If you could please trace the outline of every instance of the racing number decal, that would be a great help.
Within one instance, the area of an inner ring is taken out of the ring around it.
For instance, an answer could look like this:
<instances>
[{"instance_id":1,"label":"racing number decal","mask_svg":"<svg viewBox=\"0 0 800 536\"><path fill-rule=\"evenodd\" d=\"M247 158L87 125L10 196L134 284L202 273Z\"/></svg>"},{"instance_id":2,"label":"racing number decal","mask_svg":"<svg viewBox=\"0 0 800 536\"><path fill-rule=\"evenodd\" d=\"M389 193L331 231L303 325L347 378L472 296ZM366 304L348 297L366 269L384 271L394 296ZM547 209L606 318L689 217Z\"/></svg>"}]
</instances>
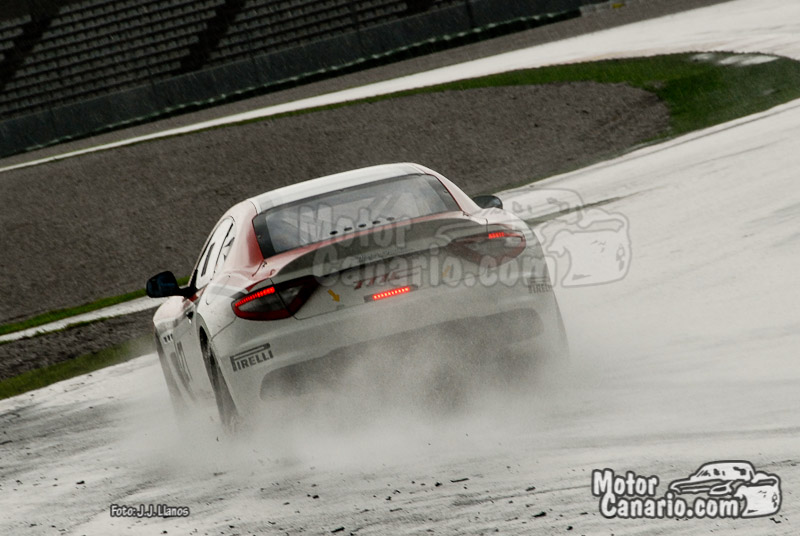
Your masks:
<instances>
[{"instance_id":1,"label":"racing number decal","mask_svg":"<svg viewBox=\"0 0 800 536\"><path fill-rule=\"evenodd\" d=\"M182 343L180 341L176 343L177 353L178 354L172 353L173 363L175 368L185 389L188 391L188 384L191 378L185 354Z\"/></svg>"}]
</instances>

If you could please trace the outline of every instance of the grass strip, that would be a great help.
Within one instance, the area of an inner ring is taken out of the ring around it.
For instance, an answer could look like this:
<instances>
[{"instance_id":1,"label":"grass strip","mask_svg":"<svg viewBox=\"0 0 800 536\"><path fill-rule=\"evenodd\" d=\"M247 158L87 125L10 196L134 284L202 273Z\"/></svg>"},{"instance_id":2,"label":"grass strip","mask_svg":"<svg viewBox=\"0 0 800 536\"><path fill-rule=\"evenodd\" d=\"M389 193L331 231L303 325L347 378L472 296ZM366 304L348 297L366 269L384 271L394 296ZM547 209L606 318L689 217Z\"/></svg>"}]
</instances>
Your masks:
<instances>
[{"instance_id":1,"label":"grass strip","mask_svg":"<svg viewBox=\"0 0 800 536\"><path fill-rule=\"evenodd\" d=\"M152 335L148 334L97 352L83 355L76 358L26 372L11 378L0 380L0 399L11 397L28 391L45 387L51 384L124 362L136 357L155 351Z\"/></svg>"},{"instance_id":2,"label":"grass strip","mask_svg":"<svg viewBox=\"0 0 800 536\"><path fill-rule=\"evenodd\" d=\"M74 307L55 310L38 315L21 321L4 324L0 324L0 335L4 335L10 333L20 331L94 311L146 296L144 288L117 296L102 298L89 303ZM188 283L190 277L184 277L177 282L182 286Z\"/></svg>"},{"instance_id":3,"label":"grass strip","mask_svg":"<svg viewBox=\"0 0 800 536\"><path fill-rule=\"evenodd\" d=\"M534 85L576 82L621 83L649 91L657 95L668 107L671 118L670 129L652 141L682 134L760 112L800 97L800 62L781 56L767 62L749 61L755 55L717 52L713 53L686 53L549 66L490 75L296 111L208 128L228 128L247 123L269 120L419 94L501 86Z\"/></svg>"}]
</instances>

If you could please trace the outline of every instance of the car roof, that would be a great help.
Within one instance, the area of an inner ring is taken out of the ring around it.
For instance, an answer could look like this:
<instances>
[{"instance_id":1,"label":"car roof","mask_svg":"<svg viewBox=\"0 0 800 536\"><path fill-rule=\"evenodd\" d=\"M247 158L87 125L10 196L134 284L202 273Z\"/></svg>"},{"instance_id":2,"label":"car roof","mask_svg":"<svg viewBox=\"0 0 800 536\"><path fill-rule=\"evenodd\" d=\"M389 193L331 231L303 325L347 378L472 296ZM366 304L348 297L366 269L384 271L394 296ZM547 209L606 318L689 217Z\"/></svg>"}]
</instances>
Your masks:
<instances>
[{"instance_id":1,"label":"car roof","mask_svg":"<svg viewBox=\"0 0 800 536\"><path fill-rule=\"evenodd\" d=\"M327 193L376 181L426 172L420 166L410 163L393 163L363 168L326 176L294 184L264 193L249 199L255 206L259 214L272 207Z\"/></svg>"},{"instance_id":2,"label":"car roof","mask_svg":"<svg viewBox=\"0 0 800 536\"><path fill-rule=\"evenodd\" d=\"M755 471L751 463L744 461L719 461L717 462L711 462L703 465L691 476L696 476L703 472L729 472L741 475L743 471L748 473L748 479ZM712 476L723 476L725 475L715 474Z\"/></svg>"}]
</instances>

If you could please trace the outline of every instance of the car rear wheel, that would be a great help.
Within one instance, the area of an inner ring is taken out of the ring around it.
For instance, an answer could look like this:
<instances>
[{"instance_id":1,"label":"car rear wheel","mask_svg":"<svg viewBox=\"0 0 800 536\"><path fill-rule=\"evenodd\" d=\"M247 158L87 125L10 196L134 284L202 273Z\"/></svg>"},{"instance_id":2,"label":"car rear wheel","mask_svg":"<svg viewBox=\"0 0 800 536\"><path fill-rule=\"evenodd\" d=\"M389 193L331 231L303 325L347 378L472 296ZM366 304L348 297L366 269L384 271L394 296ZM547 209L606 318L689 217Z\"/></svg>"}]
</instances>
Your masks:
<instances>
[{"instance_id":1,"label":"car rear wheel","mask_svg":"<svg viewBox=\"0 0 800 536\"><path fill-rule=\"evenodd\" d=\"M208 372L210 381L214 392L220 420L225 430L231 433L235 433L239 419L239 416L216 357L207 340L203 339L201 343L204 361Z\"/></svg>"},{"instance_id":2,"label":"car rear wheel","mask_svg":"<svg viewBox=\"0 0 800 536\"><path fill-rule=\"evenodd\" d=\"M553 314L545 318L534 317L532 323L530 317L524 314L518 318L522 337L509 341L498 353L493 376L497 387L508 389L517 389L528 390L546 385L555 377L559 375L569 363L569 347L566 332L557 302ZM535 336L525 338L526 329Z\"/></svg>"}]
</instances>

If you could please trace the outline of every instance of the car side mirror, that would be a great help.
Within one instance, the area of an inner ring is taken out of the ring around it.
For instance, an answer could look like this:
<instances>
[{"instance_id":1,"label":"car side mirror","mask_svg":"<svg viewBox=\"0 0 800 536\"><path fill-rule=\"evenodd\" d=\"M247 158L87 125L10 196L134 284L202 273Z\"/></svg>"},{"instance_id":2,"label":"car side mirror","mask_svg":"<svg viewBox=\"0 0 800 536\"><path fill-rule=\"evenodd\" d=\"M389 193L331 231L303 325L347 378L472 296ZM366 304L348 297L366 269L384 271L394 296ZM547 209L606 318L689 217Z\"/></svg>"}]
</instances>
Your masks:
<instances>
[{"instance_id":1,"label":"car side mirror","mask_svg":"<svg viewBox=\"0 0 800 536\"><path fill-rule=\"evenodd\" d=\"M485 209L488 208L495 208L502 209L503 205L502 200L496 196L492 195L480 195L473 198L473 201L480 207Z\"/></svg>"},{"instance_id":2,"label":"car side mirror","mask_svg":"<svg viewBox=\"0 0 800 536\"><path fill-rule=\"evenodd\" d=\"M146 290L147 297L156 298L160 298L172 296L185 296L185 290L180 287L174 274L169 271L164 271L152 277L147 281Z\"/></svg>"}]
</instances>

